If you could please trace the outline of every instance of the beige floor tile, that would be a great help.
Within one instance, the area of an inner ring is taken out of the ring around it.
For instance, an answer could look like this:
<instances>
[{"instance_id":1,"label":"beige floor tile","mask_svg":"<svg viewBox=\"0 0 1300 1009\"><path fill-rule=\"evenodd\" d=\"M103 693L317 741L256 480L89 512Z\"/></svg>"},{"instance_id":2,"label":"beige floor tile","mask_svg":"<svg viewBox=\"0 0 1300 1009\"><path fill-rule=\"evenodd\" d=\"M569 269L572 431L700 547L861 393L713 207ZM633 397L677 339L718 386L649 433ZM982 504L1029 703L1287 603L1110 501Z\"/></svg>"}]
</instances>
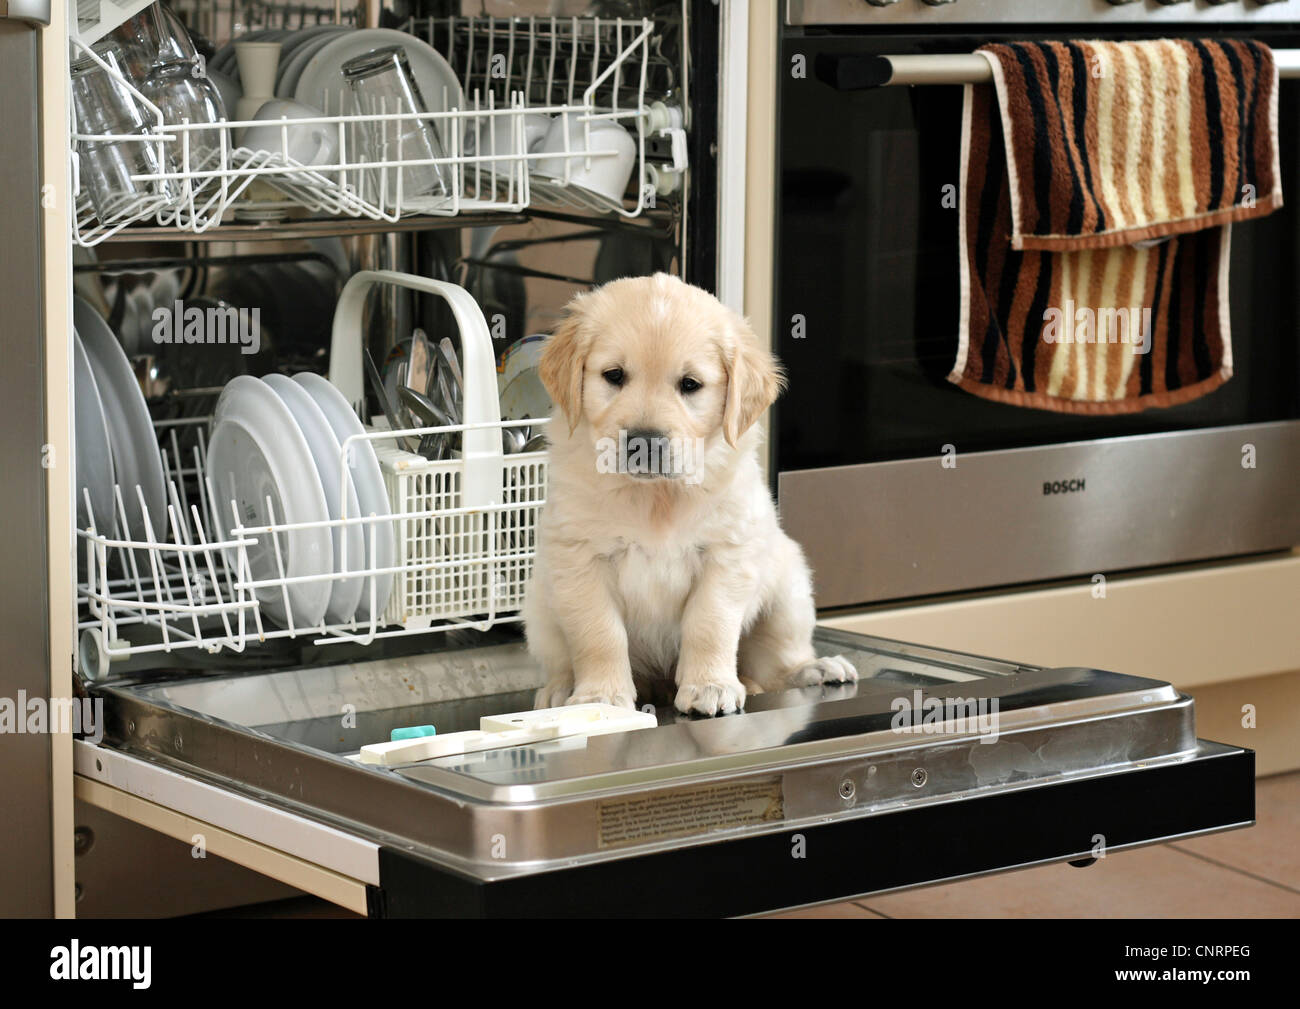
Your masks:
<instances>
[{"instance_id":1,"label":"beige floor tile","mask_svg":"<svg viewBox=\"0 0 1300 1009\"><path fill-rule=\"evenodd\" d=\"M1200 917L1300 917L1300 895L1166 846L1116 852L1087 869L1077 869L1063 863L883 896L862 898L860 903L889 917L995 918L1016 917L1140 917L1163 918Z\"/></svg>"},{"instance_id":2,"label":"beige floor tile","mask_svg":"<svg viewBox=\"0 0 1300 1009\"><path fill-rule=\"evenodd\" d=\"M1256 826L1249 828L1174 843L1174 847L1291 888L1300 893L1300 772L1259 779L1256 784Z\"/></svg>"},{"instance_id":3,"label":"beige floor tile","mask_svg":"<svg viewBox=\"0 0 1300 1009\"><path fill-rule=\"evenodd\" d=\"M882 916L853 902L843 902L828 905L767 915L763 917L778 918L807 918L816 919L839 918L873 918L878 919Z\"/></svg>"}]
</instances>

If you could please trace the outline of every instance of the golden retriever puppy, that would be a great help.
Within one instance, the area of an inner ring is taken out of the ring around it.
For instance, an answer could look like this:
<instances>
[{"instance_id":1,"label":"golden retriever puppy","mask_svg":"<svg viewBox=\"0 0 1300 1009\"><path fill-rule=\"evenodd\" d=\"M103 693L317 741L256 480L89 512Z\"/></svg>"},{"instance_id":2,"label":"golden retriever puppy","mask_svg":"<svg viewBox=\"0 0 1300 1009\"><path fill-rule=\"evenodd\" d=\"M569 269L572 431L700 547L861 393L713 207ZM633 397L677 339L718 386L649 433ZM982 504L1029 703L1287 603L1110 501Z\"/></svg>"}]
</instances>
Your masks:
<instances>
[{"instance_id":1,"label":"golden retriever puppy","mask_svg":"<svg viewBox=\"0 0 1300 1009\"><path fill-rule=\"evenodd\" d=\"M856 681L856 669L843 657L817 658L811 643L815 619L810 574L801 550L782 530L756 456L762 433L754 424L781 391L780 368L743 319L706 292L667 274L616 281L574 299L542 354L539 373L557 408L547 431L550 447L548 498L539 521L537 556L523 607L528 646L549 679L536 698L538 708L595 701L633 707L639 690L647 698L660 680L673 686L677 710L712 715L742 710L747 692L739 676L760 690Z\"/></svg>"}]
</instances>

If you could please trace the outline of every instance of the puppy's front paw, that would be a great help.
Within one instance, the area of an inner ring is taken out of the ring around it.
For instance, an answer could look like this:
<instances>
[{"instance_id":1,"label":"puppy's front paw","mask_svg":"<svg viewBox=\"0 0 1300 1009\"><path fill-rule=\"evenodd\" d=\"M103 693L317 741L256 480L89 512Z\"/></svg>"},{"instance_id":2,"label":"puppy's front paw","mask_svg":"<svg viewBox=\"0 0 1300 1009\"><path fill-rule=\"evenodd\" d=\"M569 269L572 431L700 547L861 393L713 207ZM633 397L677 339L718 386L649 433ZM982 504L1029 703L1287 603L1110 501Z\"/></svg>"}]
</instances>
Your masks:
<instances>
[{"instance_id":1,"label":"puppy's front paw","mask_svg":"<svg viewBox=\"0 0 1300 1009\"><path fill-rule=\"evenodd\" d=\"M852 683L857 682L859 674L854 666L844 656L829 656L815 659L793 670L788 676L788 682L791 687L802 687L826 684Z\"/></svg>"},{"instance_id":2,"label":"puppy's front paw","mask_svg":"<svg viewBox=\"0 0 1300 1009\"><path fill-rule=\"evenodd\" d=\"M737 679L726 681L705 681L693 683L683 683L678 689L674 704L676 709L683 713L695 713L712 716L720 714L728 714L743 710L746 696L746 689Z\"/></svg>"},{"instance_id":3,"label":"puppy's front paw","mask_svg":"<svg viewBox=\"0 0 1300 1009\"><path fill-rule=\"evenodd\" d=\"M635 710L635 689L630 686L625 688L611 684L577 687L564 704L573 705L595 703L607 704Z\"/></svg>"},{"instance_id":4,"label":"puppy's front paw","mask_svg":"<svg viewBox=\"0 0 1300 1009\"><path fill-rule=\"evenodd\" d=\"M550 681L536 692L534 709L542 709L563 706L568 702L573 689L573 685L570 679Z\"/></svg>"}]
</instances>

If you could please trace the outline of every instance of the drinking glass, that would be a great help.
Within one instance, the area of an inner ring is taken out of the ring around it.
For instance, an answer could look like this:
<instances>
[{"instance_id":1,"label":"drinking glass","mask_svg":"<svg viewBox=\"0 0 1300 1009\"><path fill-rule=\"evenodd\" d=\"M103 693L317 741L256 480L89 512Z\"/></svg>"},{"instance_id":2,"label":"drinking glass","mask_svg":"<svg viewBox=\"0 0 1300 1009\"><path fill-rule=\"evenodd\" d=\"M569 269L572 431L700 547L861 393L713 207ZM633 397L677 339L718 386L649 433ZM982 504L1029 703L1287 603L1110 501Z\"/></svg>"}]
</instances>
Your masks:
<instances>
[{"instance_id":1,"label":"drinking glass","mask_svg":"<svg viewBox=\"0 0 1300 1009\"><path fill-rule=\"evenodd\" d=\"M427 108L413 75L404 49L399 45L375 50L345 62L341 70L355 97L358 111L364 115L381 115L425 113ZM366 140L371 161L428 161L445 156L437 132L428 119L387 119L366 122ZM448 190L439 166L429 163L384 168L387 201L397 203L399 178L402 200L422 196L445 196Z\"/></svg>"},{"instance_id":2,"label":"drinking glass","mask_svg":"<svg viewBox=\"0 0 1300 1009\"><path fill-rule=\"evenodd\" d=\"M171 200L175 186L171 180L142 181L135 177L160 173L159 148L144 118L144 109L135 99L126 85L88 54L73 60L70 69L71 96L76 114L78 132L82 134L115 135L124 139L78 141L81 186L88 196L101 223L107 224L135 214L149 198L161 196ZM102 43L97 52L101 60L120 74L123 69L122 55L115 46Z\"/></svg>"},{"instance_id":3,"label":"drinking glass","mask_svg":"<svg viewBox=\"0 0 1300 1009\"><path fill-rule=\"evenodd\" d=\"M165 124L179 124L187 121L194 124L218 123L227 117L219 91L209 78L194 76L194 63L188 60L154 64L149 74L139 86L142 95L159 108ZM188 171L201 170L220 146L221 131L214 129L188 131L189 144ZM169 144L168 159L180 168L184 146L182 131L176 131L177 140Z\"/></svg>"}]
</instances>

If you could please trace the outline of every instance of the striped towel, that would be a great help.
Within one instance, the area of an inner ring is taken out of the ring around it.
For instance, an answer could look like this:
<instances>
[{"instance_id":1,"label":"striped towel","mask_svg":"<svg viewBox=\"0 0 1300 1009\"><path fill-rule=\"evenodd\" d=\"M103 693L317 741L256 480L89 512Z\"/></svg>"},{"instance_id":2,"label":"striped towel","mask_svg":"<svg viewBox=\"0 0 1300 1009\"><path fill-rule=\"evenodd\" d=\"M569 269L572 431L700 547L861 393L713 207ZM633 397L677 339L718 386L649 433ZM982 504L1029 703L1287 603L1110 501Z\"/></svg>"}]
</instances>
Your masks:
<instances>
[{"instance_id":1,"label":"striped towel","mask_svg":"<svg viewBox=\"0 0 1300 1009\"><path fill-rule=\"evenodd\" d=\"M1230 222L1266 215L1282 205L1277 138L1277 74L1269 49L1254 42L1160 40L1134 43L1057 42L993 45L981 50L992 66L995 86L966 86L963 121L960 200L962 309L958 356L949 379L972 393L1001 402L1064 412L1114 415L1189 401L1215 389L1233 374L1227 292Z\"/></svg>"}]
</instances>

